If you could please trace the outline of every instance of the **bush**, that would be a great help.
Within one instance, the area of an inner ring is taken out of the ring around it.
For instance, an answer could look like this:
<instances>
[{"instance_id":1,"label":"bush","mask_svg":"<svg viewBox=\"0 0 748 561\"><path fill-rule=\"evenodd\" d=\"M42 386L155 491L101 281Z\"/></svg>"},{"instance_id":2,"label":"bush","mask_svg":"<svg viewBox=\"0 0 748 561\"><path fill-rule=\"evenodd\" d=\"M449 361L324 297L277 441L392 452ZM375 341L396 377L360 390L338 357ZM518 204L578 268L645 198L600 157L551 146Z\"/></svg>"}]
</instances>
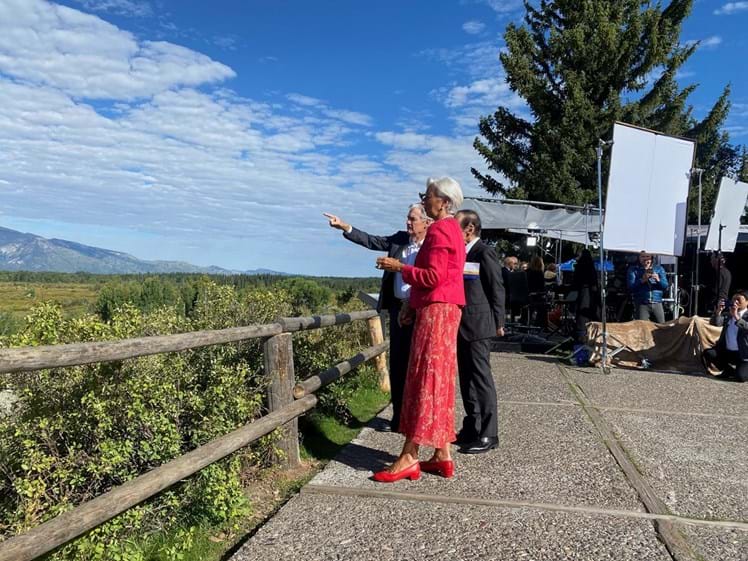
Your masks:
<instances>
[{"instance_id":1,"label":"bush","mask_svg":"<svg viewBox=\"0 0 748 561\"><path fill-rule=\"evenodd\" d=\"M11 415L0 420L0 541L35 526L71 508L263 415L267 382L260 339L250 341L108 363L0 376L0 389L9 388L19 398ZM244 291L240 299L233 287L202 280L196 284L192 312L188 317L175 305L144 312L131 303L112 308L108 322L95 315L66 320L59 305L46 303L35 308L17 334L0 338L0 346L8 347L108 340L267 323L292 313L295 297L282 289L255 288ZM267 465L273 454L274 436L269 436L121 515L54 553L51 559L140 560L144 553L135 539L164 529L204 524L231 525L250 509L241 486L242 473ZM365 322L294 335L296 372L299 379L315 374L350 356L369 344ZM356 384L350 381L333 385L318 393L322 408L344 419L349 418L346 401ZM167 294L153 289L150 294Z\"/></svg>"},{"instance_id":2,"label":"bush","mask_svg":"<svg viewBox=\"0 0 748 561\"><path fill-rule=\"evenodd\" d=\"M13 415L0 420L0 456L3 460L0 476L0 536L17 534L240 426L263 414L267 383L262 368L260 340L116 362L4 376L2 381L20 398ZM272 437L205 469L187 481L140 506L134 508L56 553L53 558L104 559L126 554L136 560L137 553L126 549L127 538L185 522L230 523L250 508L241 489L240 472L250 465L260 465L270 457ZM34 309L21 332L2 341L5 347L116 339L202 329L216 329L258 322L246 310L258 311L257 302L262 302L261 315L268 316L287 311L284 294L276 300L267 292L251 295L246 305L238 301L233 287L204 283L192 319L185 318L173 308L162 308L145 315L129 304L115 310L107 323L93 315L67 321L58 305L44 304Z\"/></svg>"},{"instance_id":3,"label":"bush","mask_svg":"<svg viewBox=\"0 0 748 561\"><path fill-rule=\"evenodd\" d=\"M319 312L329 304L332 296L332 291L327 287L322 286L312 280L301 278L290 278L279 283L279 286L288 293L293 310L294 315L300 315Z\"/></svg>"}]
</instances>

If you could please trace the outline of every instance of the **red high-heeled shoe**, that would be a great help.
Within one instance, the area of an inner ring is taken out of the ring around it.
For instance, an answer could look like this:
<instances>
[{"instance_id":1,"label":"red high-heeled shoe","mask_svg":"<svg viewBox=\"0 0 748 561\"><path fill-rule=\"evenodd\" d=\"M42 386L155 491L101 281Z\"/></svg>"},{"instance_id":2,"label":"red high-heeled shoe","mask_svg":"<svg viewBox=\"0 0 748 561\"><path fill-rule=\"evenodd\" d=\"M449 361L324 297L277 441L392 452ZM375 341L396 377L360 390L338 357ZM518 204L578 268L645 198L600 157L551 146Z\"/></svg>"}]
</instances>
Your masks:
<instances>
[{"instance_id":1,"label":"red high-heeled shoe","mask_svg":"<svg viewBox=\"0 0 748 561\"><path fill-rule=\"evenodd\" d=\"M398 472L393 473L386 470L374 473L373 480L380 482L391 483L403 479L418 480L421 475L421 471L419 463L417 462Z\"/></svg>"},{"instance_id":2,"label":"red high-heeled shoe","mask_svg":"<svg viewBox=\"0 0 748 561\"><path fill-rule=\"evenodd\" d=\"M425 472L440 475L446 478L451 478L454 474L454 460L445 460L443 461L426 461L420 462L420 469Z\"/></svg>"}]
</instances>

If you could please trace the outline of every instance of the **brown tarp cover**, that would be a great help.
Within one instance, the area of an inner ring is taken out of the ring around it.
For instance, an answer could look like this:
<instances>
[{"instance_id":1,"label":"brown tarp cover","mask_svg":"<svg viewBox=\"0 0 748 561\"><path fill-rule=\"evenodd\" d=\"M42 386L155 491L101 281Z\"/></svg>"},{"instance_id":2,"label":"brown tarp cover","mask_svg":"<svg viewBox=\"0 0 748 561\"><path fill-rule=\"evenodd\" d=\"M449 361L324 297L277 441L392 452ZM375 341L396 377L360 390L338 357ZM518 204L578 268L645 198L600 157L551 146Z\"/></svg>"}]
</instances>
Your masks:
<instances>
[{"instance_id":1,"label":"brown tarp cover","mask_svg":"<svg viewBox=\"0 0 748 561\"><path fill-rule=\"evenodd\" d=\"M639 320L622 323L608 323L608 354L624 344L626 348L610 359L611 366L634 367L641 367L643 358L647 359L652 369L674 371L688 373L704 373L705 369L701 360L702 351L715 346L722 329L711 325L708 320L700 317L681 317L676 320L661 324ZM589 362L596 363L600 361L602 325L600 322L590 322L587 327L588 344L594 349ZM719 372L708 372L715 375Z\"/></svg>"}]
</instances>

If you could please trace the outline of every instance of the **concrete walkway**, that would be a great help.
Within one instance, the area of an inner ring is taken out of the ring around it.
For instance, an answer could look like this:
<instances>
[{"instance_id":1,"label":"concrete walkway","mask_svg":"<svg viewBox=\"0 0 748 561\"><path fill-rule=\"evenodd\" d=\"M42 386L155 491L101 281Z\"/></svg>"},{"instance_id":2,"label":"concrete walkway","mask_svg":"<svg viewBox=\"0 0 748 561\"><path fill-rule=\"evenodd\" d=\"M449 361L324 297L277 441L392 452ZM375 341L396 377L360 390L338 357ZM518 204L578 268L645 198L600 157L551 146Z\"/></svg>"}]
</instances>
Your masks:
<instances>
[{"instance_id":1,"label":"concrete walkway","mask_svg":"<svg viewBox=\"0 0 748 561\"><path fill-rule=\"evenodd\" d=\"M419 481L384 484L369 481L370 474L395 458L402 444L402 436L376 431L382 420L376 420L235 553L234 561L307 560L552 560L563 559L608 560L748 561L748 385L695 376L615 369L607 376L596 369L571 368L546 357L493 353L492 364L500 400L500 449L488 454L468 456L455 453L456 475L450 480L425 473Z\"/></svg>"}]
</instances>

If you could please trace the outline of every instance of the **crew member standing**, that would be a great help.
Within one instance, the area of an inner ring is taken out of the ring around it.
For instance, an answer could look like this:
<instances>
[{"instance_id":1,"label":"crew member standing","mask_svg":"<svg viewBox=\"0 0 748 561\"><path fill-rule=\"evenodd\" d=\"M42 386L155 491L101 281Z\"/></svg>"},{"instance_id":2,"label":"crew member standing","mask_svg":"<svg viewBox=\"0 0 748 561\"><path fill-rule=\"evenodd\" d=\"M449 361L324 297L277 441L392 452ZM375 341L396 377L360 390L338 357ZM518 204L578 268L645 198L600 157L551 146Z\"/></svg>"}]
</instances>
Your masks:
<instances>
[{"instance_id":1,"label":"crew member standing","mask_svg":"<svg viewBox=\"0 0 748 561\"><path fill-rule=\"evenodd\" d=\"M494 249L480 240L481 224L479 215L473 211L466 210L457 212L455 217L460 224L466 245L466 262L464 278L466 304L461 319L457 342L457 353L460 388L466 414L456 442L461 447L459 451L468 454L477 454L487 452L498 446L498 414L497 395L490 365L490 337L503 335L505 316L505 297L501 271Z\"/></svg>"},{"instance_id":2,"label":"crew member standing","mask_svg":"<svg viewBox=\"0 0 748 561\"><path fill-rule=\"evenodd\" d=\"M664 311L662 303L663 293L668 287L665 270L659 265L653 264L652 255L642 250L639 256L638 263L629 267L627 274L627 285L633 299L637 312L637 320L650 320L653 316L657 323L665 323Z\"/></svg>"}]
</instances>

